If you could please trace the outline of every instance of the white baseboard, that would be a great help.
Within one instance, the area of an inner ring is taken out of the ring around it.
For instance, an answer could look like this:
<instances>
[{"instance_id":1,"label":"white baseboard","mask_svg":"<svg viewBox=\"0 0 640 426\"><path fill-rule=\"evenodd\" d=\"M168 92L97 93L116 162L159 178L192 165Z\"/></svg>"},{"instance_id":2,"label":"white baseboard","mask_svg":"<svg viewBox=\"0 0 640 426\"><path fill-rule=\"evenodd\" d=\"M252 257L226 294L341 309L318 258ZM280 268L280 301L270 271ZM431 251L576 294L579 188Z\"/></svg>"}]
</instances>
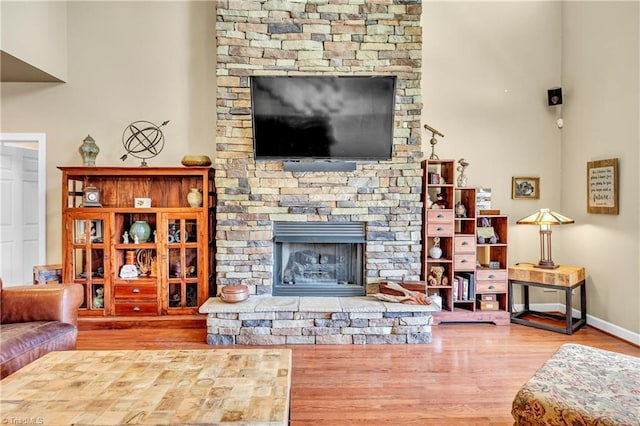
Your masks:
<instances>
[{"instance_id":1,"label":"white baseboard","mask_svg":"<svg viewBox=\"0 0 640 426\"><path fill-rule=\"evenodd\" d=\"M613 324L591 315L587 314L587 324L595 328L636 345L640 345L640 334L636 333ZM542 312L565 312L565 305L558 303L545 303L541 304L531 304L529 309ZM515 304L514 307L516 311L521 311L525 308L523 304ZM580 317L580 310L574 309L572 312L574 317Z\"/></svg>"}]
</instances>

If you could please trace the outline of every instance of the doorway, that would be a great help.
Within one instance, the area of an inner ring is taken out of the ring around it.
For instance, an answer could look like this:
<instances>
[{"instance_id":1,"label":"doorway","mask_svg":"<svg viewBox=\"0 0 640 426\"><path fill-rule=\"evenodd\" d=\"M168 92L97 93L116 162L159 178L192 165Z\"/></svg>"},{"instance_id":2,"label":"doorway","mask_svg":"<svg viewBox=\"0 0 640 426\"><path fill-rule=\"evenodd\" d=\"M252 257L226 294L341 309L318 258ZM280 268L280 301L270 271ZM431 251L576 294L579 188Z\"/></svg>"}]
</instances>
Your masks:
<instances>
[{"instance_id":1,"label":"doorway","mask_svg":"<svg viewBox=\"0 0 640 426\"><path fill-rule=\"evenodd\" d=\"M0 275L6 287L33 283L33 266L46 264L46 136L42 133L0 133Z\"/></svg>"}]
</instances>

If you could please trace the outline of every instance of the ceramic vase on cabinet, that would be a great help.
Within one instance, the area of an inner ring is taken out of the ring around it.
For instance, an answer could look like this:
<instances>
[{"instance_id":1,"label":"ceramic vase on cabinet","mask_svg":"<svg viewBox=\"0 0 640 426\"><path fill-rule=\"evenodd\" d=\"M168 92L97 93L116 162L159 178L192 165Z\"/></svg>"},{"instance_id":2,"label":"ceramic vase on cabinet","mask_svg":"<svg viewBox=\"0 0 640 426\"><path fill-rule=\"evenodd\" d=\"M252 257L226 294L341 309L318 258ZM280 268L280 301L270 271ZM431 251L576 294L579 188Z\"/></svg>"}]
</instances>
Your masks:
<instances>
[{"instance_id":1,"label":"ceramic vase on cabinet","mask_svg":"<svg viewBox=\"0 0 640 426\"><path fill-rule=\"evenodd\" d=\"M137 237L139 243L147 242L151 234L150 225L145 221L135 221L132 225L129 231L130 236L135 237L133 238Z\"/></svg>"},{"instance_id":2,"label":"ceramic vase on cabinet","mask_svg":"<svg viewBox=\"0 0 640 426\"><path fill-rule=\"evenodd\" d=\"M100 150L95 141L89 134L84 140L80 148L81 153L83 158L83 166L95 166L95 160Z\"/></svg>"},{"instance_id":3,"label":"ceramic vase on cabinet","mask_svg":"<svg viewBox=\"0 0 640 426\"><path fill-rule=\"evenodd\" d=\"M198 188L191 188L189 193L187 195L187 200L190 206L193 207L200 207L202 206L203 198L202 194Z\"/></svg>"},{"instance_id":4,"label":"ceramic vase on cabinet","mask_svg":"<svg viewBox=\"0 0 640 426\"><path fill-rule=\"evenodd\" d=\"M439 237L435 237L433 246L430 248L429 253L430 257L434 259L439 259L442 255L442 250L440 247L440 239Z\"/></svg>"}]
</instances>

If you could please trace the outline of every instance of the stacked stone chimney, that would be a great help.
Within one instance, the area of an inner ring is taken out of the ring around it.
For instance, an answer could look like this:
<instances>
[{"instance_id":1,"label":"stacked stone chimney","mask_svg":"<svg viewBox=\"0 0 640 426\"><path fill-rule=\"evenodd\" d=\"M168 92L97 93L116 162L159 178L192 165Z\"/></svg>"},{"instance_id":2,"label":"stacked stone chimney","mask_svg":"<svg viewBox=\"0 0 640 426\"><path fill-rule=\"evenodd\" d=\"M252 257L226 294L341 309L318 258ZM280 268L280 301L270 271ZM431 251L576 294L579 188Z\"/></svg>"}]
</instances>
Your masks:
<instances>
[{"instance_id":1,"label":"stacked stone chimney","mask_svg":"<svg viewBox=\"0 0 640 426\"><path fill-rule=\"evenodd\" d=\"M419 279L421 267L422 152L420 118L422 103L420 93L421 67L421 0L217 0L217 128L216 145L217 231L216 242L217 286L241 283L248 285L252 294L271 294L272 286L273 244L272 221L366 221L365 262L367 293L377 292L377 282L386 279ZM297 75L397 75L393 157L390 161L358 162L355 172L285 172L282 161L254 161L249 75Z\"/></svg>"}]
</instances>

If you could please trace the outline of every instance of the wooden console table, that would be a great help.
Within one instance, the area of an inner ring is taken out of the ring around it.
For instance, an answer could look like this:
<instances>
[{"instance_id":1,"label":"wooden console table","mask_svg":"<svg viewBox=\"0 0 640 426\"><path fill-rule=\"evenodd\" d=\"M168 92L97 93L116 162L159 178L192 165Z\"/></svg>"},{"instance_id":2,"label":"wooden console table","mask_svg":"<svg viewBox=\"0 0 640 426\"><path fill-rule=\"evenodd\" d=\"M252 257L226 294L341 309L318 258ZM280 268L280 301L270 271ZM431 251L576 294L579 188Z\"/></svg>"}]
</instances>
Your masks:
<instances>
[{"instance_id":1,"label":"wooden console table","mask_svg":"<svg viewBox=\"0 0 640 426\"><path fill-rule=\"evenodd\" d=\"M560 266L555 269L548 269L538 268L528 262L508 267L508 296L511 313L511 322L567 334L571 334L586 324L587 320L585 274L584 267L572 266ZM565 291L565 316L545 312L530 310L529 287L537 287ZM513 285L521 285L523 293L524 310L520 312L513 312ZM573 318L572 311L572 293L575 288L580 288L581 312L580 318ZM531 315L557 320L561 320L565 322L564 328L522 318Z\"/></svg>"},{"instance_id":2,"label":"wooden console table","mask_svg":"<svg viewBox=\"0 0 640 426\"><path fill-rule=\"evenodd\" d=\"M85 425L150 424L189 424L288 425L291 376L291 349L207 349L203 350L147 350L73 351L51 352L2 380L2 392L0 400L0 424L81 424Z\"/></svg>"}]
</instances>

